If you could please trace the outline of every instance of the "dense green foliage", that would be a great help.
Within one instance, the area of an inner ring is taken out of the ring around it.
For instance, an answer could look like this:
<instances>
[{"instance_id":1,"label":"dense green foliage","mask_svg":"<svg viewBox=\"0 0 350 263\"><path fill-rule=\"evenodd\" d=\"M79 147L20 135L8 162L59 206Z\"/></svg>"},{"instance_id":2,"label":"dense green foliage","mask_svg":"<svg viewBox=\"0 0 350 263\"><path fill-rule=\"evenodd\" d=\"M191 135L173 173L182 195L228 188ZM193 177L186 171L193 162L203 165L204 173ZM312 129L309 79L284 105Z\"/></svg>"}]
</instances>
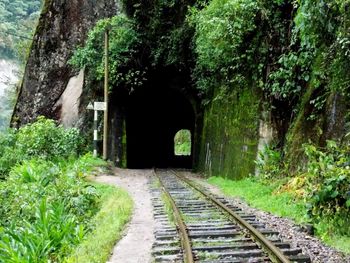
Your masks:
<instances>
[{"instance_id":1,"label":"dense green foliage","mask_svg":"<svg viewBox=\"0 0 350 263\"><path fill-rule=\"evenodd\" d=\"M327 141L326 147L321 148L311 144L305 144L304 147L307 158L307 162L303 171L295 175L286 182L285 179L279 187L281 192L289 192L297 200L303 200L305 207L304 217L309 221L315 225L317 232L323 239L334 242L334 237L341 238L342 236L345 238L350 236L350 187L350 170L349 166L350 162L349 150L349 146L339 146L335 141ZM259 181L270 184L280 178L287 179L285 175L288 174L288 163L281 163L281 152L266 147L265 151L260 153L261 157L258 164L260 171Z\"/></svg>"},{"instance_id":2,"label":"dense green foliage","mask_svg":"<svg viewBox=\"0 0 350 263\"><path fill-rule=\"evenodd\" d=\"M197 83L197 87L207 93L213 95L212 90L238 88L247 86L251 80L249 76L253 73L253 77L256 78L254 68L263 66L259 63L259 57L255 56L256 50L260 48L258 44L260 35L255 32L257 28L256 24L260 20L259 15L259 6L257 2L253 0L247 1L235 0L231 1L223 0L214 0L205 8L202 11L194 12L190 20L194 25L196 30L195 37L196 66L194 76Z\"/></svg>"},{"instance_id":3,"label":"dense green foliage","mask_svg":"<svg viewBox=\"0 0 350 263\"><path fill-rule=\"evenodd\" d=\"M31 38L34 32L42 2L42 0L0 0L0 57L5 58L15 58L25 60L28 46L31 42Z\"/></svg>"},{"instance_id":4,"label":"dense green foliage","mask_svg":"<svg viewBox=\"0 0 350 263\"><path fill-rule=\"evenodd\" d=\"M9 176L6 181L0 182L0 224L1 228L0 235L0 262L48 262L48 260L57 261L70 252L74 246L81 241L89 227L88 221L94 214L98 207L98 194L95 188L86 183L83 179L84 172L91 164L91 157L85 157L78 160L63 160L55 163L38 159L32 159L12 168Z\"/></svg>"},{"instance_id":5,"label":"dense green foliage","mask_svg":"<svg viewBox=\"0 0 350 263\"><path fill-rule=\"evenodd\" d=\"M67 158L71 156L75 156L82 151L83 141L77 129L72 129L66 130L61 126L57 127L54 121L39 117L35 123L22 127L17 130L11 129L5 133L0 133L0 177L4 177L10 170L13 166L26 160L30 160L32 158L38 158L44 160L53 161L58 157L63 158Z\"/></svg>"},{"instance_id":6,"label":"dense green foliage","mask_svg":"<svg viewBox=\"0 0 350 263\"><path fill-rule=\"evenodd\" d=\"M137 1L123 1L127 16L123 15L119 15L110 19L100 21L90 33L84 47L77 49L70 63L77 67L86 67L92 72L91 76L96 79L101 79L103 71L103 36L106 28L110 28L110 62L110 78L112 87L124 88L131 92L137 88L144 86L147 82L157 70L163 70L166 68L170 68L179 72L183 75L189 75L190 71L189 64L193 64L193 60L191 44L193 34L193 30L185 20L188 9L187 4L175 1L152 1L140 3Z\"/></svg>"},{"instance_id":7,"label":"dense green foliage","mask_svg":"<svg viewBox=\"0 0 350 263\"><path fill-rule=\"evenodd\" d=\"M191 143L192 139L191 136L191 132L188 130L181 130L177 132L174 138L175 151L175 155L191 155Z\"/></svg>"},{"instance_id":8,"label":"dense green foliage","mask_svg":"<svg viewBox=\"0 0 350 263\"><path fill-rule=\"evenodd\" d=\"M110 259L110 254L117 241L122 238L122 236L125 225L130 219L133 209L133 203L131 198L127 192L117 187L98 184L94 184L98 191L103 193L101 196L101 208L92 221L95 227L90 233L86 235L83 242L78 246L70 256L64 259L64 263L97 263L106 262Z\"/></svg>"},{"instance_id":9,"label":"dense green foliage","mask_svg":"<svg viewBox=\"0 0 350 263\"><path fill-rule=\"evenodd\" d=\"M193 62L191 44L193 34L193 30L186 21L186 17L188 14L189 6L196 5L201 6L201 1L196 1L192 0L185 3L183 2L171 0L157 0L145 1L133 0L131 1L123 0L123 4L127 14L135 23L135 27L140 36L140 40L142 47L138 57L144 66L147 66L149 70L170 67L174 70L189 72L189 65Z\"/></svg>"},{"instance_id":10,"label":"dense green foliage","mask_svg":"<svg viewBox=\"0 0 350 263\"><path fill-rule=\"evenodd\" d=\"M305 147L308 158L307 173L305 174L306 178L306 188L308 193L307 195L310 206L309 211L312 218L316 223L322 220L329 219L329 225L327 231L334 233L339 233L345 235L350 235L350 170L349 166L350 164L349 147L338 147L334 141L328 141L327 146L324 150L321 150L312 145L306 145Z\"/></svg>"},{"instance_id":11,"label":"dense green foliage","mask_svg":"<svg viewBox=\"0 0 350 263\"><path fill-rule=\"evenodd\" d=\"M95 187L84 180L85 174L95 166L104 163L88 155L78 157L81 150L81 139L78 131L74 129L66 130L52 121L40 117L36 122L23 127L18 130L11 129L6 133L1 134L0 164L1 174L4 179L0 181L0 262L58 262L71 253L75 246L79 244L85 235L93 226L90 221L98 210L100 194Z\"/></svg>"},{"instance_id":12,"label":"dense green foliage","mask_svg":"<svg viewBox=\"0 0 350 263\"><path fill-rule=\"evenodd\" d=\"M101 80L104 75L104 38L106 29L110 28L109 34L110 36L110 46L109 50L110 58L110 62L109 66L112 85L116 84L126 86L130 89L140 86L143 82L144 69L138 67L137 62L133 58L133 57L137 51L138 39L138 33L134 30L132 21L123 15L119 15L109 19L100 20L92 31L89 32L88 39L84 47L77 50L70 61L70 63L78 67L88 67L91 71L91 73L96 79Z\"/></svg>"}]
</instances>

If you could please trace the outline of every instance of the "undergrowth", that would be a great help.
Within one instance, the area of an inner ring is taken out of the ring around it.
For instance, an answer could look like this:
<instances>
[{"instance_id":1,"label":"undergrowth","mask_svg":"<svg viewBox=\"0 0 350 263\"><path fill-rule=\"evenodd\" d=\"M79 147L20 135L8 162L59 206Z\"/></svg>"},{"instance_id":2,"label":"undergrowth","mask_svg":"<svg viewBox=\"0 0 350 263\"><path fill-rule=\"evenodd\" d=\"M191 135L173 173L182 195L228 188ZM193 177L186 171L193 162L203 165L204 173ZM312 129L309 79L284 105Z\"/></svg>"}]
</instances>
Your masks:
<instances>
[{"instance_id":1,"label":"undergrowth","mask_svg":"<svg viewBox=\"0 0 350 263\"><path fill-rule=\"evenodd\" d=\"M227 195L242 197L251 205L260 209L271 212L279 216L288 217L301 224L306 223L311 224L315 227L316 233L322 240L346 253L350 253L350 166L349 145L340 145L333 141L327 141L327 145L323 148L317 147L311 144L305 144L304 149L307 160L306 166L300 167L300 173L293 175L288 174L287 164L283 163L281 152L268 147L259 154L257 165L259 176L250 177L237 181L233 181L217 177L210 178L209 182L219 186Z\"/></svg>"},{"instance_id":2,"label":"undergrowth","mask_svg":"<svg viewBox=\"0 0 350 263\"><path fill-rule=\"evenodd\" d=\"M90 154L82 154L85 147L78 130L74 129L64 129L53 121L40 117L36 122L23 127L17 130L12 129L0 136L0 196L0 262L15 263L30 263L63 262L72 253L77 256L81 255L75 251L76 247L87 250L87 246L94 246L97 250L91 260L79 262L105 262L114 243L120 235L120 231L130 216L132 205L131 201L125 192L104 186L97 185L87 181L86 177L98 166L105 166L106 162L95 158ZM84 255L90 255L85 250Z\"/></svg>"},{"instance_id":3,"label":"undergrowth","mask_svg":"<svg viewBox=\"0 0 350 263\"><path fill-rule=\"evenodd\" d=\"M294 194L284 191L280 191L281 188L286 187L286 180L272 181L268 184L265 182L260 181L256 178L250 177L237 181L221 178L223 177L209 177L208 182L217 186L227 195L234 197L240 197L253 207L269 212L282 217L286 217L291 219L298 224L304 225L312 223L308 214L308 205L306 201L300 198L296 198ZM332 222L330 222L326 219L320 219L314 226L316 230L316 235L322 239L326 243L346 253L350 253L350 237L346 235L342 235L336 232L329 232L332 228Z\"/></svg>"},{"instance_id":4,"label":"undergrowth","mask_svg":"<svg viewBox=\"0 0 350 263\"><path fill-rule=\"evenodd\" d=\"M130 197L125 191L111 186L97 183L93 184L101 195L100 204L101 202L101 207L99 211L92 220L92 224L95 226L94 230L87 235L84 240L69 257L64 260L65 263L83 263L87 262L92 263L100 263L108 261L109 257L114 245L122 236L122 231L125 225L129 220L131 216L133 205L132 199Z\"/></svg>"}]
</instances>

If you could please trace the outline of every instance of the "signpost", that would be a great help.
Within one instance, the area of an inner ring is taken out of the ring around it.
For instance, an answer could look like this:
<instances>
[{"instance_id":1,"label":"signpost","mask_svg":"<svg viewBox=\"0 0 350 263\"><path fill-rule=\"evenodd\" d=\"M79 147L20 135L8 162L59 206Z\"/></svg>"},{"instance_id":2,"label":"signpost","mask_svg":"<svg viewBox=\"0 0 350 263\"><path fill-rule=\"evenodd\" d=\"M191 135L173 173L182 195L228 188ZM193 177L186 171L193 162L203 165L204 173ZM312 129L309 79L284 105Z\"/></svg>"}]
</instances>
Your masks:
<instances>
[{"instance_id":1,"label":"signpost","mask_svg":"<svg viewBox=\"0 0 350 263\"><path fill-rule=\"evenodd\" d=\"M104 102L94 102L94 104L93 104L90 102L87 107L88 110L94 110L94 122L93 127L94 131L93 136L93 143L94 147L93 154L94 157L97 157L98 139L98 111L106 111L106 103ZM105 142L105 137L104 140Z\"/></svg>"},{"instance_id":2,"label":"signpost","mask_svg":"<svg viewBox=\"0 0 350 263\"><path fill-rule=\"evenodd\" d=\"M104 55L105 65L104 91L104 102L94 102L94 105L90 102L87 107L88 110L94 110L94 138L93 136L94 148L93 154L96 158L97 154L98 130L98 111L104 111L104 117L103 140L103 160L107 160L107 152L108 139L107 141L108 133L108 85L109 71L108 66L109 60L108 62L109 38L109 28L107 28L105 32L105 51Z\"/></svg>"},{"instance_id":3,"label":"signpost","mask_svg":"<svg viewBox=\"0 0 350 263\"><path fill-rule=\"evenodd\" d=\"M107 106L105 102L94 102L94 107L93 105L94 110L101 111L106 111Z\"/></svg>"}]
</instances>

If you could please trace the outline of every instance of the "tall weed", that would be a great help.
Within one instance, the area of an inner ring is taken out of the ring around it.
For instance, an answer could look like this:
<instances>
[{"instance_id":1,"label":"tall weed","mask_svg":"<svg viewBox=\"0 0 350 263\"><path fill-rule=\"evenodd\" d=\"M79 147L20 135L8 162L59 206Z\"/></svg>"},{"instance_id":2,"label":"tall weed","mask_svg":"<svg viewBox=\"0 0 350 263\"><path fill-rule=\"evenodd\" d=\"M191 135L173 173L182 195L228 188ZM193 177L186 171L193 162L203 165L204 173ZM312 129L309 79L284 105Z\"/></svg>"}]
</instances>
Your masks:
<instances>
[{"instance_id":1,"label":"tall weed","mask_svg":"<svg viewBox=\"0 0 350 263\"><path fill-rule=\"evenodd\" d=\"M91 218L97 212L99 205L99 195L95 188L84 180L85 174L98 162L89 154L77 159L72 158L57 160L53 162L38 158L24 161L13 168L5 181L0 182L0 262L14 262L18 263L35 262L57 262L69 254L76 245L80 243L86 232L93 227L90 222Z\"/></svg>"}]
</instances>

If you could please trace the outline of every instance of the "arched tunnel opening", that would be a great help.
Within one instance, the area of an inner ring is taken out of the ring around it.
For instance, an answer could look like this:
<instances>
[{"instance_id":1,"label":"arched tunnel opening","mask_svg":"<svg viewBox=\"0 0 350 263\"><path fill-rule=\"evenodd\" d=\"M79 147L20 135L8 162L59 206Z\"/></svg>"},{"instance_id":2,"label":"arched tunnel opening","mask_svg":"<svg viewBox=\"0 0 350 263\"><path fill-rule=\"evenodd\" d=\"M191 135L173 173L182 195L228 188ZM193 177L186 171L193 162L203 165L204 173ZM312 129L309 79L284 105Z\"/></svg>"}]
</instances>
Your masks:
<instances>
[{"instance_id":1,"label":"arched tunnel opening","mask_svg":"<svg viewBox=\"0 0 350 263\"><path fill-rule=\"evenodd\" d=\"M186 89L181 85L175 81L169 80L165 81L164 76L161 81L153 82L130 93L125 91L114 92L111 97L109 111L110 111L109 146L110 144L109 156L117 165L133 169L152 168L152 167L163 168L193 168L196 158L195 159L198 139L196 135L200 126L197 112L196 105L190 94L186 94ZM176 143L174 139L176 134L182 130L187 130L191 135L189 148L190 154L176 154L175 149Z\"/></svg>"},{"instance_id":2,"label":"arched tunnel opening","mask_svg":"<svg viewBox=\"0 0 350 263\"><path fill-rule=\"evenodd\" d=\"M192 106L182 94L171 89L153 89L152 91L148 90L139 91L132 95L129 102L126 113L126 129L127 151L127 165L129 168L168 167L191 167L192 159L192 155L188 156L176 156L174 152L174 136L180 130L185 129L190 130L193 134L195 121L194 112Z\"/></svg>"}]
</instances>

